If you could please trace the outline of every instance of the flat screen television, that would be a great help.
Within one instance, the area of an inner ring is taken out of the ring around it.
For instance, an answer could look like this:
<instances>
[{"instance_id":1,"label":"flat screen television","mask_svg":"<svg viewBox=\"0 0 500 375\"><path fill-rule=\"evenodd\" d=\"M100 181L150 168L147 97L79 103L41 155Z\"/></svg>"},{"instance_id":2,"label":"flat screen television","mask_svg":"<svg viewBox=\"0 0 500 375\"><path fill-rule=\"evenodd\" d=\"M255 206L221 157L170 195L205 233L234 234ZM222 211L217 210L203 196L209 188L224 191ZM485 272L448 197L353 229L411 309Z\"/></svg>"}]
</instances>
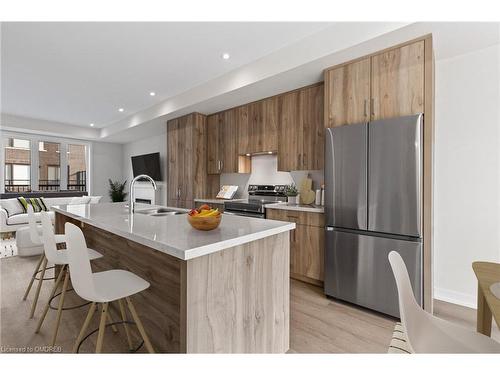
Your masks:
<instances>
[{"instance_id":1,"label":"flat screen television","mask_svg":"<svg viewBox=\"0 0 500 375\"><path fill-rule=\"evenodd\" d=\"M149 175L151 177L156 181L161 181L162 179L161 175L160 160L160 156L159 151L155 153L133 156L131 158L132 162L132 166L134 177L143 174Z\"/></svg>"}]
</instances>

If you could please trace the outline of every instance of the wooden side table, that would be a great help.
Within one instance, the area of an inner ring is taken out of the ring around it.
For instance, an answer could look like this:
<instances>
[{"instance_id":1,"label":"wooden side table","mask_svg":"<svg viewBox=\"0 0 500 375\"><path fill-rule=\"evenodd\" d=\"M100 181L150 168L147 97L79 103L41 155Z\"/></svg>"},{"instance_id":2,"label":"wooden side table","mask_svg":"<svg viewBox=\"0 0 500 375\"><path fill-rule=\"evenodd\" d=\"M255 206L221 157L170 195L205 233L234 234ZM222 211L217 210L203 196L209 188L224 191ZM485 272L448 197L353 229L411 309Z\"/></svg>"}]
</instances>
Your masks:
<instances>
[{"instance_id":1,"label":"wooden side table","mask_svg":"<svg viewBox=\"0 0 500 375\"><path fill-rule=\"evenodd\" d=\"M500 300L491 293L490 286L495 283L500 281L500 264L488 262L474 262L472 267L478 280L477 323L477 332L478 332L491 337L492 317L500 328Z\"/></svg>"}]
</instances>

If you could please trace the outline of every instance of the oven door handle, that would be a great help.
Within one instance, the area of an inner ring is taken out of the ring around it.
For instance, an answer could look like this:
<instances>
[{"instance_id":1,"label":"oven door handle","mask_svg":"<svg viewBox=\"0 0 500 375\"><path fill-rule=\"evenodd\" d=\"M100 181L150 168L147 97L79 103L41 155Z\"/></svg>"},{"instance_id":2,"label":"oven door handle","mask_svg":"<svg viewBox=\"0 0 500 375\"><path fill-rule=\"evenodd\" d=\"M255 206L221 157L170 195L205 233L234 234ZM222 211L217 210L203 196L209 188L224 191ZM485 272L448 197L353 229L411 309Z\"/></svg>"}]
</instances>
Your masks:
<instances>
[{"instance_id":1,"label":"oven door handle","mask_svg":"<svg viewBox=\"0 0 500 375\"><path fill-rule=\"evenodd\" d=\"M263 214L257 214L245 212L238 212L228 211L226 210L222 213L226 214L231 215L248 217L259 218L265 218L265 215Z\"/></svg>"}]
</instances>

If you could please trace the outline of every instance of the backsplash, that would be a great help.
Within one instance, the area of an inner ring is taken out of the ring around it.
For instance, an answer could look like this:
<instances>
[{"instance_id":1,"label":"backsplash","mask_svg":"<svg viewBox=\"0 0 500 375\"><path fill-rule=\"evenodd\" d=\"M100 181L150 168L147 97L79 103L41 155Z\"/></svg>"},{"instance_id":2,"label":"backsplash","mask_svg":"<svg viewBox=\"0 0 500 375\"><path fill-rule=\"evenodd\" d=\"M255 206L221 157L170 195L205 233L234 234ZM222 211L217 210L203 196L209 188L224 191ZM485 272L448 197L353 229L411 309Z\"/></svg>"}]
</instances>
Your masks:
<instances>
[{"instance_id":1,"label":"backsplash","mask_svg":"<svg viewBox=\"0 0 500 375\"><path fill-rule=\"evenodd\" d=\"M263 184L295 184L299 187L301 180L307 176L313 180L313 190L319 189L324 181L324 175L323 170L303 171L281 172L277 170L277 155L257 155L252 157L252 174L241 174L231 173L221 174L220 181L221 185L239 185L235 198L245 198L248 196L247 191L248 185Z\"/></svg>"}]
</instances>

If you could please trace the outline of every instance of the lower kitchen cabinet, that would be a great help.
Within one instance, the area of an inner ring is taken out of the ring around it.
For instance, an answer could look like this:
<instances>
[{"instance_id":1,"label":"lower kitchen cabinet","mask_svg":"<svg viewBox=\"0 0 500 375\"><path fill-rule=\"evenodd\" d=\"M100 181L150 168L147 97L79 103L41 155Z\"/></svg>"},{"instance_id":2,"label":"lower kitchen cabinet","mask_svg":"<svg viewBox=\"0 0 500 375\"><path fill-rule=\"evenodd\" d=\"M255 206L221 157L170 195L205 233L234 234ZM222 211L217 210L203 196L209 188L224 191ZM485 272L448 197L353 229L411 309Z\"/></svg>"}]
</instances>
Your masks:
<instances>
[{"instance_id":1,"label":"lower kitchen cabinet","mask_svg":"<svg viewBox=\"0 0 500 375\"><path fill-rule=\"evenodd\" d=\"M290 268L290 274L292 278L318 285L323 285L324 277L324 214L318 213L291 210L271 209L266 209L266 218L276 220L292 222L296 223L296 229L290 232L290 257L291 261Z\"/></svg>"}]
</instances>

